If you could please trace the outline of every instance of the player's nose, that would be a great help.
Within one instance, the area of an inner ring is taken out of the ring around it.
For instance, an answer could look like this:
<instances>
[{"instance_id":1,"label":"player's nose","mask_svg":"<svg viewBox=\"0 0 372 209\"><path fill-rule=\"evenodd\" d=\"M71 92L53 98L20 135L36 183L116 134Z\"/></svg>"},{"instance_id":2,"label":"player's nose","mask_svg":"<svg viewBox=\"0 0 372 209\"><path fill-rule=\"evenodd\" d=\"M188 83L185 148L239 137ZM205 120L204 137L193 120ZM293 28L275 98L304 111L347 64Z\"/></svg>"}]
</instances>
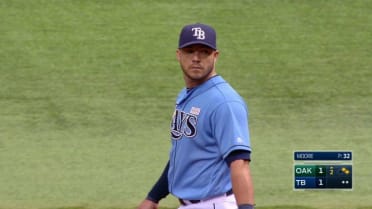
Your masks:
<instances>
[{"instance_id":1,"label":"player's nose","mask_svg":"<svg viewBox=\"0 0 372 209\"><path fill-rule=\"evenodd\" d=\"M194 51L192 54L192 60L195 61L200 61L201 57L201 53L198 51Z\"/></svg>"}]
</instances>

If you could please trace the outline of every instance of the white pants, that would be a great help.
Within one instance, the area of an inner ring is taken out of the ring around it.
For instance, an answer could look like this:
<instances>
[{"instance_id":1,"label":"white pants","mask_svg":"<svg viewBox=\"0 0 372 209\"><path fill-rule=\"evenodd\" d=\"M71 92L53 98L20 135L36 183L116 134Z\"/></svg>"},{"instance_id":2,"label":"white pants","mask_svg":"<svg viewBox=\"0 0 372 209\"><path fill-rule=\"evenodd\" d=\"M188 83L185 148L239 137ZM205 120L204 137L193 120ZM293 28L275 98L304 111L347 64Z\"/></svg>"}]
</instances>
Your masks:
<instances>
[{"instance_id":1,"label":"white pants","mask_svg":"<svg viewBox=\"0 0 372 209\"><path fill-rule=\"evenodd\" d=\"M182 205L177 209L237 209L237 205L234 194L227 196L221 196L213 198L203 201L199 203L187 205Z\"/></svg>"}]
</instances>

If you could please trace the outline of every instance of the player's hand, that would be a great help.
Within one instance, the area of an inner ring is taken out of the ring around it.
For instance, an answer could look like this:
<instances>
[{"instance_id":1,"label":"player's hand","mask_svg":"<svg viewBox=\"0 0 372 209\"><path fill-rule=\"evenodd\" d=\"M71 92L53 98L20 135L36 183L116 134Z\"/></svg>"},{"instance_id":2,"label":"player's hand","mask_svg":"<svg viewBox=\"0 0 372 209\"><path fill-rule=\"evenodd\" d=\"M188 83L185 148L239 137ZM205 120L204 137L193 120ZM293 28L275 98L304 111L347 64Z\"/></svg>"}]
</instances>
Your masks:
<instances>
[{"instance_id":1,"label":"player's hand","mask_svg":"<svg viewBox=\"0 0 372 209\"><path fill-rule=\"evenodd\" d=\"M138 209L158 209L158 204L146 199L144 200L143 200L137 208Z\"/></svg>"}]
</instances>

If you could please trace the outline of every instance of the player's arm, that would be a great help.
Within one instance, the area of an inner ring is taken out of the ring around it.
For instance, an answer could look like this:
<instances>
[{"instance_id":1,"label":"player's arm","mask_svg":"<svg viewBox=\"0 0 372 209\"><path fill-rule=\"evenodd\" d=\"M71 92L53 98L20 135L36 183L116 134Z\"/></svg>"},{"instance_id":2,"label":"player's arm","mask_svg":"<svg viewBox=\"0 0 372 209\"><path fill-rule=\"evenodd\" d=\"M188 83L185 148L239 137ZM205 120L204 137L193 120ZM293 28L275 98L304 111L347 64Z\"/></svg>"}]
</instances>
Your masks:
<instances>
[{"instance_id":1,"label":"player's arm","mask_svg":"<svg viewBox=\"0 0 372 209\"><path fill-rule=\"evenodd\" d=\"M254 191L252 178L251 176L249 164L250 160L250 151L239 150L231 153L226 160L230 168L231 174L231 178L233 190L239 209L254 209Z\"/></svg>"},{"instance_id":2,"label":"player's arm","mask_svg":"<svg viewBox=\"0 0 372 209\"><path fill-rule=\"evenodd\" d=\"M146 199L144 200L143 200L137 208L138 209L158 209L158 204L153 202L153 201Z\"/></svg>"},{"instance_id":3,"label":"player's arm","mask_svg":"<svg viewBox=\"0 0 372 209\"><path fill-rule=\"evenodd\" d=\"M167 178L169 167L169 161L164 169L162 174L158 180L148 194L145 200L143 200L137 208L138 209L157 209L159 201L164 198L169 194L168 183L168 176Z\"/></svg>"},{"instance_id":4,"label":"player's arm","mask_svg":"<svg viewBox=\"0 0 372 209\"><path fill-rule=\"evenodd\" d=\"M231 177L232 187L239 209L254 209L254 202L253 185L249 167L250 157L250 145L248 127L248 111L245 105L240 102L229 102L224 105L220 105L216 110L212 119L215 123L215 130L214 134L218 140L221 151L221 153L227 153L231 149L235 149L226 155L225 160L230 169ZM219 119L223 118L223 120Z\"/></svg>"}]
</instances>

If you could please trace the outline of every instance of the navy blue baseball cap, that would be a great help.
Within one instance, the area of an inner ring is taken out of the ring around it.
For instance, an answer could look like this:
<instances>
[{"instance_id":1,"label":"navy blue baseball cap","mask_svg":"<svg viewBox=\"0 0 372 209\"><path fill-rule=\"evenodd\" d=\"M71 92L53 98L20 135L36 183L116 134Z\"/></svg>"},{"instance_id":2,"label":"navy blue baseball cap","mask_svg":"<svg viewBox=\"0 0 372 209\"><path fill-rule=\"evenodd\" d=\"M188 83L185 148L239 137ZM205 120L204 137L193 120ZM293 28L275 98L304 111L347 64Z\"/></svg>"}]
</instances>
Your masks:
<instances>
[{"instance_id":1,"label":"navy blue baseball cap","mask_svg":"<svg viewBox=\"0 0 372 209\"><path fill-rule=\"evenodd\" d=\"M216 44L216 33L214 29L211 26L199 23L195 23L197 24L192 24L184 26L180 34L179 40L179 44L178 49L182 48L195 44L202 44L207 46L216 50L217 49Z\"/></svg>"}]
</instances>

